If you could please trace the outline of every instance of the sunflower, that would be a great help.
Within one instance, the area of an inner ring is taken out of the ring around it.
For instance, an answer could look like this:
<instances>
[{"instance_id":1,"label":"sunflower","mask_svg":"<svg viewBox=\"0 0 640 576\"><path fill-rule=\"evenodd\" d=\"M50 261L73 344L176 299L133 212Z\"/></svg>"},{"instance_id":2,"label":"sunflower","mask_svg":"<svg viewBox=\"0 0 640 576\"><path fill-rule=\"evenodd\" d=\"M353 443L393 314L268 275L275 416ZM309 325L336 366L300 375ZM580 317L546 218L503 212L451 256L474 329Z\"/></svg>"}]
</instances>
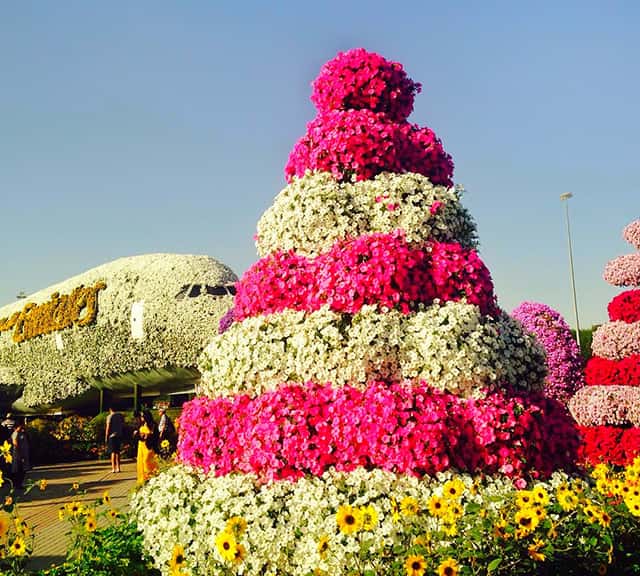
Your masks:
<instances>
[{"instance_id":1,"label":"sunflower","mask_svg":"<svg viewBox=\"0 0 640 576\"><path fill-rule=\"evenodd\" d=\"M247 528L247 523L245 519L239 516L234 516L227 521L226 526L226 530L232 533L238 537L242 535L246 530Z\"/></svg>"},{"instance_id":2,"label":"sunflower","mask_svg":"<svg viewBox=\"0 0 640 576\"><path fill-rule=\"evenodd\" d=\"M61 506L58 511L58 517L60 521L64 521L66 516L66 508L65 506Z\"/></svg>"},{"instance_id":3,"label":"sunflower","mask_svg":"<svg viewBox=\"0 0 640 576\"><path fill-rule=\"evenodd\" d=\"M534 502L534 496L533 491L529 490L518 490L516 493L516 505L520 508L526 508L532 506Z\"/></svg>"},{"instance_id":4,"label":"sunflower","mask_svg":"<svg viewBox=\"0 0 640 576\"><path fill-rule=\"evenodd\" d=\"M346 534L353 534L359 531L363 525L363 517L362 513L359 509L355 509L349 505L341 505L338 510L336 516L336 520L340 531Z\"/></svg>"},{"instance_id":5,"label":"sunflower","mask_svg":"<svg viewBox=\"0 0 640 576\"><path fill-rule=\"evenodd\" d=\"M394 498L390 498L391 511L392 517L393 522L396 523L399 521L400 517L399 511L399 507L396 500Z\"/></svg>"},{"instance_id":6,"label":"sunflower","mask_svg":"<svg viewBox=\"0 0 640 576\"><path fill-rule=\"evenodd\" d=\"M76 501L66 505L67 511L74 516L78 516L79 515L83 512L83 508L80 502Z\"/></svg>"},{"instance_id":7,"label":"sunflower","mask_svg":"<svg viewBox=\"0 0 640 576\"><path fill-rule=\"evenodd\" d=\"M437 570L438 576L457 576L459 570L459 566L455 560L451 558L448 558L439 565Z\"/></svg>"},{"instance_id":8,"label":"sunflower","mask_svg":"<svg viewBox=\"0 0 640 576\"><path fill-rule=\"evenodd\" d=\"M45 491L47 487L48 483L46 479L45 480L44 478L39 481L39 488L41 491Z\"/></svg>"},{"instance_id":9,"label":"sunflower","mask_svg":"<svg viewBox=\"0 0 640 576\"><path fill-rule=\"evenodd\" d=\"M85 529L89 532L93 532L95 531L97 527L97 523L96 518L94 514L89 514L86 519L85 524Z\"/></svg>"},{"instance_id":10,"label":"sunflower","mask_svg":"<svg viewBox=\"0 0 640 576\"><path fill-rule=\"evenodd\" d=\"M628 499L629 500L625 500L625 502L631 514L635 516L640 516L640 501L636 500Z\"/></svg>"},{"instance_id":11,"label":"sunflower","mask_svg":"<svg viewBox=\"0 0 640 576\"><path fill-rule=\"evenodd\" d=\"M329 549L329 537L325 534L323 534L320 538L318 542L317 550L321 558L324 558Z\"/></svg>"},{"instance_id":12,"label":"sunflower","mask_svg":"<svg viewBox=\"0 0 640 576\"><path fill-rule=\"evenodd\" d=\"M413 555L409 556L405 562L405 567L407 576L423 576L425 573L427 565L425 560L423 556L419 555Z\"/></svg>"},{"instance_id":13,"label":"sunflower","mask_svg":"<svg viewBox=\"0 0 640 576\"><path fill-rule=\"evenodd\" d=\"M30 529L26 522L19 517L15 517L15 525L16 533L21 536L26 537L30 536Z\"/></svg>"},{"instance_id":14,"label":"sunflower","mask_svg":"<svg viewBox=\"0 0 640 576\"><path fill-rule=\"evenodd\" d=\"M461 479L456 478L446 482L443 486L443 494L444 498L451 499L457 499L461 497L465 490L465 486Z\"/></svg>"},{"instance_id":15,"label":"sunflower","mask_svg":"<svg viewBox=\"0 0 640 576\"><path fill-rule=\"evenodd\" d=\"M111 501L110 495L108 490L105 490L103 493L102 499L102 503L106 505L108 505L112 502Z\"/></svg>"},{"instance_id":16,"label":"sunflower","mask_svg":"<svg viewBox=\"0 0 640 576\"><path fill-rule=\"evenodd\" d=\"M241 544L237 544L235 555L233 559L233 563L237 565L241 563L245 560L246 556L246 551L245 547Z\"/></svg>"},{"instance_id":17,"label":"sunflower","mask_svg":"<svg viewBox=\"0 0 640 576\"><path fill-rule=\"evenodd\" d=\"M579 502L577 495L571 490L564 490L557 493L558 502L564 511L569 511L574 510L577 506Z\"/></svg>"},{"instance_id":18,"label":"sunflower","mask_svg":"<svg viewBox=\"0 0 640 576\"><path fill-rule=\"evenodd\" d=\"M516 538L522 537L527 535L534 531L538 524L539 520L534 510L525 508L517 511L515 515L515 522L518 527L516 531Z\"/></svg>"},{"instance_id":19,"label":"sunflower","mask_svg":"<svg viewBox=\"0 0 640 576\"><path fill-rule=\"evenodd\" d=\"M111 508L110 508L107 514L112 520L114 520L118 517L118 513L115 509Z\"/></svg>"},{"instance_id":20,"label":"sunflower","mask_svg":"<svg viewBox=\"0 0 640 576\"><path fill-rule=\"evenodd\" d=\"M412 516L417 515L420 509L418 502L414 497L408 496L401 501L400 506L400 510L403 516Z\"/></svg>"},{"instance_id":21,"label":"sunflower","mask_svg":"<svg viewBox=\"0 0 640 576\"><path fill-rule=\"evenodd\" d=\"M440 517L445 513L446 509L445 503L441 497L436 495L430 497L428 504L428 509L430 513L434 516Z\"/></svg>"},{"instance_id":22,"label":"sunflower","mask_svg":"<svg viewBox=\"0 0 640 576\"><path fill-rule=\"evenodd\" d=\"M7 441L6 441L1 445L0 446L0 456L2 456L7 464L13 463L12 462L12 456L11 452L12 448L11 444Z\"/></svg>"},{"instance_id":23,"label":"sunflower","mask_svg":"<svg viewBox=\"0 0 640 576\"><path fill-rule=\"evenodd\" d=\"M536 485L532 491L533 497L535 504L542 506L547 506L549 502L549 495L545 488L541 485Z\"/></svg>"},{"instance_id":24,"label":"sunflower","mask_svg":"<svg viewBox=\"0 0 640 576\"><path fill-rule=\"evenodd\" d=\"M221 557L225 560L231 562L235 560L237 549L237 543L234 534L225 530L218 534L215 541L216 547Z\"/></svg>"},{"instance_id":25,"label":"sunflower","mask_svg":"<svg viewBox=\"0 0 640 576\"><path fill-rule=\"evenodd\" d=\"M9 551L12 556L23 556L26 552L26 548L24 540L20 537L16 537L16 538L10 546Z\"/></svg>"},{"instance_id":26,"label":"sunflower","mask_svg":"<svg viewBox=\"0 0 640 576\"><path fill-rule=\"evenodd\" d=\"M378 514L376 510L370 503L369 505L359 508L362 515L362 526L364 530L371 531L374 529L378 522Z\"/></svg>"},{"instance_id":27,"label":"sunflower","mask_svg":"<svg viewBox=\"0 0 640 576\"><path fill-rule=\"evenodd\" d=\"M72 490L76 491L79 490L79 484L78 482L74 482L72 485Z\"/></svg>"},{"instance_id":28,"label":"sunflower","mask_svg":"<svg viewBox=\"0 0 640 576\"><path fill-rule=\"evenodd\" d=\"M601 526L605 527L609 527L611 523L611 517L606 511L601 509L600 511L598 520Z\"/></svg>"},{"instance_id":29,"label":"sunflower","mask_svg":"<svg viewBox=\"0 0 640 576\"><path fill-rule=\"evenodd\" d=\"M179 573L184 565L185 561L184 549L182 545L176 544L173 549L171 558L169 566L172 574Z\"/></svg>"}]
</instances>

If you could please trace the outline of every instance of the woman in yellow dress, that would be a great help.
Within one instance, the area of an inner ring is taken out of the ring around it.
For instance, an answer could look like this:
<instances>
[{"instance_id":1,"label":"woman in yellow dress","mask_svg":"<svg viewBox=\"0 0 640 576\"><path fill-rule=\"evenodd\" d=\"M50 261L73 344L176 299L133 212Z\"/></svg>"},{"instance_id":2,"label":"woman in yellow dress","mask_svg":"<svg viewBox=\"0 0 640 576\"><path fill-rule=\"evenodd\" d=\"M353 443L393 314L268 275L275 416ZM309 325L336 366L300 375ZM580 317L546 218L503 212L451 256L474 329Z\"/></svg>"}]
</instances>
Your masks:
<instances>
[{"instance_id":1,"label":"woman in yellow dress","mask_svg":"<svg viewBox=\"0 0 640 576\"><path fill-rule=\"evenodd\" d=\"M138 485L142 484L158 471L157 457L158 431L152 415L147 409L142 412L142 422L138 432L137 469L137 481Z\"/></svg>"}]
</instances>

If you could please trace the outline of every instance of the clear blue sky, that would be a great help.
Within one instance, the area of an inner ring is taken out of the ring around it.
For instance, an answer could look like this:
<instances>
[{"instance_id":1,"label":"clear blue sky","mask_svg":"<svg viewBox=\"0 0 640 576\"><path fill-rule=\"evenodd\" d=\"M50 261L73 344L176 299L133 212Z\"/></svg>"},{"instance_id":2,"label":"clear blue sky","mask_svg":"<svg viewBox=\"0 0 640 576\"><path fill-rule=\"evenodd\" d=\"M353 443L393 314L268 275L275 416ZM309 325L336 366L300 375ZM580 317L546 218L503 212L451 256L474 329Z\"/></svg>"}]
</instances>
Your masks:
<instances>
[{"instance_id":1,"label":"clear blue sky","mask_svg":"<svg viewBox=\"0 0 640 576\"><path fill-rule=\"evenodd\" d=\"M621 228L640 215L640 34L640 3L626 1L454 2L323 1L319 2L108 1L32 1L0 3L0 204L4 239L0 244L0 305L12 302L19 291L32 292L119 257L154 252L207 254L222 260L241 275L257 257L252 238L258 218L284 185L283 169L290 150L316 112L309 99L310 84L322 64L339 51L361 46L402 63L411 77L423 84L411 121L434 128L456 163L455 180L467 188L466 202L478 224L481 256L490 268L502 306L509 311L524 299L548 303L573 323L564 214L559 195L571 190L570 210L579 308L582 325L605 321L607 301L620 291L602 281L602 271L609 258L632 250L621 238Z\"/></svg>"}]
</instances>

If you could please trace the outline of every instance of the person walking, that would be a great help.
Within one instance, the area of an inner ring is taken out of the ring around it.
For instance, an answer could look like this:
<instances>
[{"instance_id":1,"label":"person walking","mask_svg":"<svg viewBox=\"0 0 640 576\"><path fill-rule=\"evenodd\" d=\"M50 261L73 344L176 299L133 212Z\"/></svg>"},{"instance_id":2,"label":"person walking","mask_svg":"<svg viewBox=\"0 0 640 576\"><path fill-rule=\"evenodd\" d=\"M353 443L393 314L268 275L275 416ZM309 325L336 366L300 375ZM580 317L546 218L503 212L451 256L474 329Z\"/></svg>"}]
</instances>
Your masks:
<instances>
[{"instance_id":1,"label":"person walking","mask_svg":"<svg viewBox=\"0 0 640 576\"><path fill-rule=\"evenodd\" d=\"M11 478L14 489L22 489L26 471L29 467L29 447L25 429L24 421L17 421L11 436L11 441L12 447Z\"/></svg>"},{"instance_id":2,"label":"person walking","mask_svg":"<svg viewBox=\"0 0 640 576\"><path fill-rule=\"evenodd\" d=\"M144 410L142 413L142 423L139 429L138 434L137 467L137 481L138 485L142 484L158 471L158 467L156 454L158 449L158 430L150 410Z\"/></svg>"},{"instance_id":3,"label":"person walking","mask_svg":"<svg viewBox=\"0 0 640 576\"><path fill-rule=\"evenodd\" d=\"M166 409L162 408L159 410L160 418L158 425L159 439L159 454L167 460L175 450L176 440L176 432L175 427L171 419L167 414Z\"/></svg>"},{"instance_id":4,"label":"person walking","mask_svg":"<svg viewBox=\"0 0 640 576\"><path fill-rule=\"evenodd\" d=\"M122 442L124 431L124 418L122 414L114 410L113 406L110 406L106 422L105 433L105 442L111 461L112 473L118 473L121 471L120 464L120 454L122 447Z\"/></svg>"}]
</instances>

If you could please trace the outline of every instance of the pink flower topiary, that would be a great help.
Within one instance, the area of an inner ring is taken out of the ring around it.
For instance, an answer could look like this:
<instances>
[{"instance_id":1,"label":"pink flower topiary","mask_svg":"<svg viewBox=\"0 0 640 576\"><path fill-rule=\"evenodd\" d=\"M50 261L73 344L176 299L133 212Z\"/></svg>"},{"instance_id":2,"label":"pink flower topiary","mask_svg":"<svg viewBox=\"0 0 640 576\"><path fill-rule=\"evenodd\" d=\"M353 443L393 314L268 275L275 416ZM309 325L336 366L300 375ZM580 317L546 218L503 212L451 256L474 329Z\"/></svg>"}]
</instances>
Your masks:
<instances>
[{"instance_id":1,"label":"pink flower topiary","mask_svg":"<svg viewBox=\"0 0 640 576\"><path fill-rule=\"evenodd\" d=\"M611 321L623 321L628 323L640 321L640 290L629 290L620 294L611 300L608 306L609 317Z\"/></svg>"},{"instance_id":2,"label":"pink flower topiary","mask_svg":"<svg viewBox=\"0 0 640 576\"><path fill-rule=\"evenodd\" d=\"M592 343L592 352L596 356L613 360L621 360L626 357L640 354L640 322L630 323L615 321L600 326L594 333Z\"/></svg>"},{"instance_id":3,"label":"pink flower topiary","mask_svg":"<svg viewBox=\"0 0 640 576\"><path fill-rule=\"evenodd\" d=\"M627 225L623 231L623 238L637 249L640 250L640 219L634 221Z\"/></svg>"},{"instance_id":4,"label":"pink flower topiary","mask_svg":"<svg viewBox=\"0 0 640 576\"><path fill-rule=\"evenodd\" d=\"M514 309L511 316L521 322L527 331L535 336L545 350L548 375L545 381L545 394L566 403L573 393L584 385L583 367L584 363L580 351L567 323L558 312L546 305L533 302L524 302Z\"/></svg>"},{"instance_id":5,"label":"pink flower topiary","mask_svg":"<svg viewBox=\"0 0 640 576\"><path fill-rule=\"evenodd\" d=\"M640 286L640 253L634 253L617 257L607 263L603 277L608 283L617 286Z\"/></svg>"},{"instance_id":6,"label":"pink flower topiary","mask_svg":"<svg viewBox=\"0 0 640 576\"><path fill-rule=\"evenodd\" d=\"M569 403L569 408L577 423L584 426L599 426L603 425L626 426L640 426L640 388L622 385L612 385L610 386L586 386L577 392Z\"/></svg>"}]
</instances>

